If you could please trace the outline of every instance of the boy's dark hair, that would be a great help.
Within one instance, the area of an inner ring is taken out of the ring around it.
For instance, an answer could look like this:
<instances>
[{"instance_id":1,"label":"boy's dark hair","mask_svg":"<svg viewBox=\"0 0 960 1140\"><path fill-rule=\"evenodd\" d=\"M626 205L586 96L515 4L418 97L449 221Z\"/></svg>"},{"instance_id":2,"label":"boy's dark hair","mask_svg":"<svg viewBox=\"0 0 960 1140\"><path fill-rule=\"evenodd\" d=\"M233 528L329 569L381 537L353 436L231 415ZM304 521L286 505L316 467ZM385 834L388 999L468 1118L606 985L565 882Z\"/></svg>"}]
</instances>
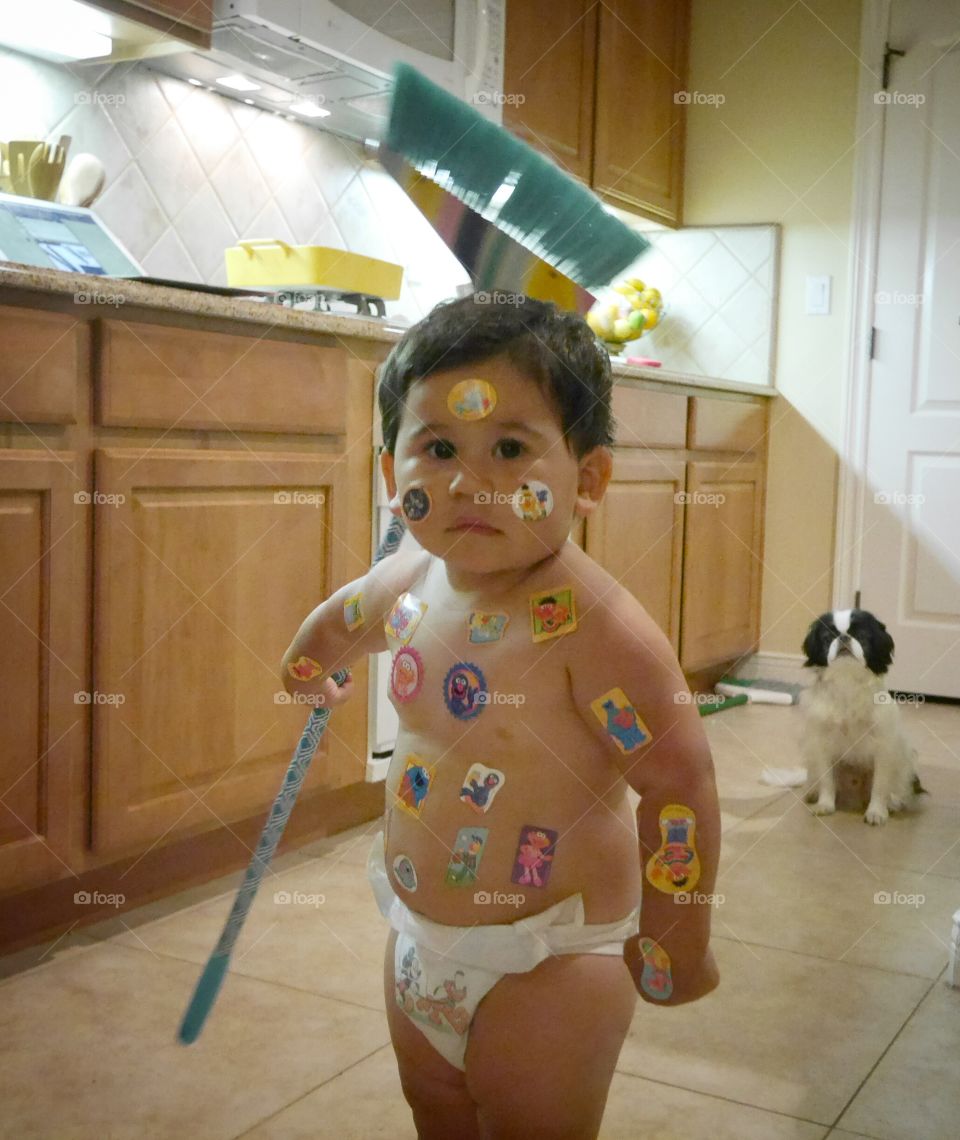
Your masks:
<instances>
[{"instance_id":1,"label":"boy's dark hair","mask_svg":"<svg viewBox=\"0 0 960 1140\"><path fill-rule=\"evenodd\" d=\"M473 295L436 305L429 315L405 333L383 365L377 390L386 450L394 452L406 394L412 384L434 373L504 355L534 378L559 414L567 446L578 459L596 446L613 444L613 420L611 408L612 379L609 357L584 320L575 314L559 310L553 303L527 298L512 302L521 295L503 294L512 303L497 303L498 292Z\"/></svg>"}]
</instances>

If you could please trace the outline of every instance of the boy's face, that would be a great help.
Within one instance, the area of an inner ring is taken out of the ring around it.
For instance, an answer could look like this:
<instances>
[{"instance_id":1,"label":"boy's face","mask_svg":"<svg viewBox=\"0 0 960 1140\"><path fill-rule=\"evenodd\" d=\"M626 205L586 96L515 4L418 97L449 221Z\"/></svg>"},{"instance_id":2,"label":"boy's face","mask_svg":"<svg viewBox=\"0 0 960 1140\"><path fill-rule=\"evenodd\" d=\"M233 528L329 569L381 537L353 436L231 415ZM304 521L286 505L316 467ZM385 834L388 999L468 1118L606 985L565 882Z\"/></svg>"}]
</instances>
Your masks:
<instances>
[{"instance_id":1,"label":"boy's face","mask_svg":"<svg viewBox=\"0 0 960 1140\"><path fill-rule=\"evenodd\" d=\"M610 476L611 458L608 448L598 447L579 460L566 447L559 416L538 384L504 355L435 373L408 389L393 456L384 450L381 461L394 513L402 513L414 537L424 548L451 565L473 573L495 572L530 566L557 551L567 539L574 516L588 514L600 500Z\"/></svg>"}]
</instances>

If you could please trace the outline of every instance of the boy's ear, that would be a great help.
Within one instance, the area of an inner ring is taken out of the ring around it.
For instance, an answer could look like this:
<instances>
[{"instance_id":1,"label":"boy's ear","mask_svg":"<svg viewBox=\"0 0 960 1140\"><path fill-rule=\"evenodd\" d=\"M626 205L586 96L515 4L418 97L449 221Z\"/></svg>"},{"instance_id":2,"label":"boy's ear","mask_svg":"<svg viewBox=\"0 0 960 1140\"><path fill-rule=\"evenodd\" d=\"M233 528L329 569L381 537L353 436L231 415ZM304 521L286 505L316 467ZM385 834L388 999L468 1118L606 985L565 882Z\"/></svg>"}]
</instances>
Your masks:
<instances>
[{"instance_id":1,"label":"boy's ear","mask_svg":"<svg viewBox=\"0 0 960 1140\"><path fill-rule=\"evenodd\" d=\"M381 451L380 458L381 471L385 481L388 495L390 512L395 516L399 516L402 509L397 490L394 467L394 456L385 448Z\"/></svg>"},{"instance_id":2,"label":"boy's ear","mask_svg":"<svg viewBox=\"0 0 960 1140\"><path fill-rule=\"evenodd\" d=\"M576 517L585 518L594 511L602 499L612 474L613 458L610 449L604 446L597 446L583 456L579 463L578 476L578 485L575 511Z\"/></svg>"}]
</instances>

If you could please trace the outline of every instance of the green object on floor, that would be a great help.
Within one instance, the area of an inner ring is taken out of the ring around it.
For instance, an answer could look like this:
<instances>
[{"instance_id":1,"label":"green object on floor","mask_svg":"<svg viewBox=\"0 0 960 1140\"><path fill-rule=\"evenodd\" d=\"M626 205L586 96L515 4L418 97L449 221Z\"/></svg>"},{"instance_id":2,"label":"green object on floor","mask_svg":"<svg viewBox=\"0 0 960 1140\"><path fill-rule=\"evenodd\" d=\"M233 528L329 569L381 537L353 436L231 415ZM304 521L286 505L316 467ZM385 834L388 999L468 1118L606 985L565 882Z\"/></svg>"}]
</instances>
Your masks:
<instances>
[{"instance_id":1,"label":"green object on floor","mask_svg":"<svg viewBox=\"0 0 960 1140\"><path fill-rule=\"evenodd\" d=\"M728 696L720 697L716 701L708 703L700 703L698 707L701 716L707 716L734 706L741 705L749 703L748 698L745 694L730 697Z\"/></svg>"}]
</instances>

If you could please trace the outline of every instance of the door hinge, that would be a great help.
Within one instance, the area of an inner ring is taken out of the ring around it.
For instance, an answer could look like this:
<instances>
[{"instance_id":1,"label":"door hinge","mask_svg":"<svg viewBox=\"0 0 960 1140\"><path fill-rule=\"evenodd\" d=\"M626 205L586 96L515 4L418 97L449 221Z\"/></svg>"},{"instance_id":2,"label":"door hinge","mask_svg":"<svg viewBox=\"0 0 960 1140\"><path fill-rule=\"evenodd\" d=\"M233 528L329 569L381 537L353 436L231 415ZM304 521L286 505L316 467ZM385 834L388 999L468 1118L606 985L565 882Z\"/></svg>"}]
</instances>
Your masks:
<instances>
[{"instance_id":1,"label":"door hinge","mask_svg":"<svg viewBox=\"0 0 960 1140\"><path fill-rule=\"evenodd\" d=\"M860 609L861 590L858 588L855 593L854 606L855 609Z\"/></svg>"},{"instance_id":2,"label":"door hinge","mask_svg":"<svg viewBox=\"0 0 960 1140\"><path fill-rule=\"evenodd\" d=\"M877 329L875 326L870 329L870 337L868 355L868 359L872 361L875 359L875 355L877 336Z\"/></svg>"},{"instance_id":3,"label":"door hinge","mask_svg":"<svg viewBox=\"0 0 960 1140\"><path fill-rule=\"evenodd\" d=\"M889 88L891 57L904 57L905 51L891 48L888 42L885 45L883 61L881 89L885 91Z\"/></svg>"}]
</instances>

